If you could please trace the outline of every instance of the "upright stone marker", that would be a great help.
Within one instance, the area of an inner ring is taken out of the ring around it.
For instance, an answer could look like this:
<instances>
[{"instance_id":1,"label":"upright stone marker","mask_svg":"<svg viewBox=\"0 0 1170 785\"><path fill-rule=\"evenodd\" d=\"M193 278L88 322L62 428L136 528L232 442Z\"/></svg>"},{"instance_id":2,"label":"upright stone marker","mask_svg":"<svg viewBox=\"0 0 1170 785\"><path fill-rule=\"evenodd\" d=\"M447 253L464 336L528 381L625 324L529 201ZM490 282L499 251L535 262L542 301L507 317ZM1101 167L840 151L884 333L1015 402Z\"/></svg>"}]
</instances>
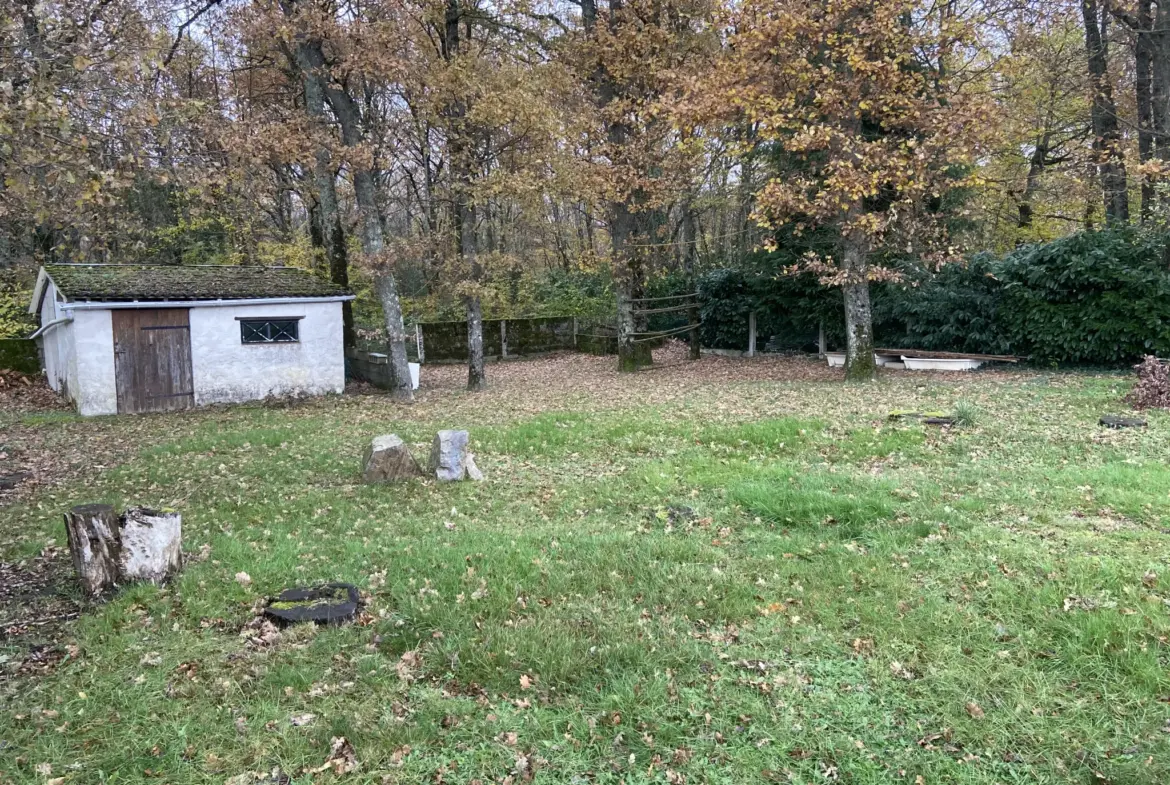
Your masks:
<instances>
[{"instance_id":1,"label":"upright stone marker","mask_svg":"<svg viewBox=\"0 0 1170 785\"><path fill-rule=\"evenodd\" d=\"M434 440L428 467L438 480L444 482L460 481L468 477L474 480L482 480L483 476L475 464L473 456L468 450L469 435L467 431L459 430L442 430L437 433Z\"/></svg>"}]
</instances>

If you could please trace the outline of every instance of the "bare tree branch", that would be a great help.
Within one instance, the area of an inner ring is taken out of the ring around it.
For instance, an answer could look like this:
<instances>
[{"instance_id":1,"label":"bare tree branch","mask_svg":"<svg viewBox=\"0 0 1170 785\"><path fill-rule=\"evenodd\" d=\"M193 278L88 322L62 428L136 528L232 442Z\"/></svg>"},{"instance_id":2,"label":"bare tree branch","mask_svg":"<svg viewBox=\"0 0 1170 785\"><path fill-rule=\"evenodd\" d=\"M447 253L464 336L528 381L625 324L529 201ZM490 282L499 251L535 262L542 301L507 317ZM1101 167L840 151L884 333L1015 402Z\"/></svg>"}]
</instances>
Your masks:
<instances>
[{"instance_id":1,"label":"bare tree branch","mask_svg":"<svg viewBox=\"0 0 1170 785\"><path fill-rule=\"evenodd\" d=\"M179 27L174 41L163 61L163 67L168 66L171 62L176 54L185 33L191 25L197 21L201 16L220 4L223 0L210 0L197 10L184 22Z\"/></svg>"}]
</instances>

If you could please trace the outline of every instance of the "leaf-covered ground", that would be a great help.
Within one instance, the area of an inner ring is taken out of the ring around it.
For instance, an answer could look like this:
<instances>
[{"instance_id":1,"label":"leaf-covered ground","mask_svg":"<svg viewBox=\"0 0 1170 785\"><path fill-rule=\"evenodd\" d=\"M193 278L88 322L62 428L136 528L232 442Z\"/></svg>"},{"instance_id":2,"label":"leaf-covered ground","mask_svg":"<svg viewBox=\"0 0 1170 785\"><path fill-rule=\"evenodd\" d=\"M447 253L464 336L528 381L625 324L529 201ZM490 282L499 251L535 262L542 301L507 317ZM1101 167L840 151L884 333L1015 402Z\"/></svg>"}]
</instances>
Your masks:
<instances>
[{"instance_id":1,"label":"leaf-covered ground","mask_svg":"<svg viewBox=\"0 0 1170 785\"><path fill-rule=\"evenodd\" d=\"M0 512L0 558L10 575L32 575L29 589L2 612L77 601L68 578L61 511L81 501L170 506L182 511L189 566L168 588L133 587L47 634L34 625L6 624L0 655L0 782L117 783L639 783L843 782L862 783L1147 783L1170 779L1170 415L1152 411L1148 429L1113 431L1096 426L1100 414L1124 411L1125 376L1007 371L957 376L892 373L873 386L844 386L837 373L805 359L707 359L622 377L611 370L612 359L569 356L489 367L492 390L475 396L461 391L463 368L426 368L419 402L408 408L373 394L281 406L258 405L154 417L81 420L66 413L4 412L4 443L36 471ZM396 431L423 455L437 427L470 428L485 484L370 486L358 482L359 455L370 437ZM291 585L338 580L360 585L369 601L357 625L268 629L253 615L259 600ZM975 422L948 430L887 418L891 410L952 411L958 407Z\"/></svg>"}]
</instances>

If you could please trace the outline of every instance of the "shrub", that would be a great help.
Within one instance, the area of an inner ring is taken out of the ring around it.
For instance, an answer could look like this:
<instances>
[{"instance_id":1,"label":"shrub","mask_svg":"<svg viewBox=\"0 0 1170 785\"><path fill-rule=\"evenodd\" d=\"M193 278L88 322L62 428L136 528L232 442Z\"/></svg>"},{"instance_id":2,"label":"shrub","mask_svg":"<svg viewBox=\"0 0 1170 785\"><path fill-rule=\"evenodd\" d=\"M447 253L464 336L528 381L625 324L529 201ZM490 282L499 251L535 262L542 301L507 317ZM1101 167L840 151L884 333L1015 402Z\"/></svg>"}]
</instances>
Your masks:
<instances>
[{"instance_id":1,"label":"shrub","mask_svg":"<svg viewBox=\"0 0 1170 785\"><path fill-rule=\"evenodd\" d=\"M32 293L29 289L22 286L18 282L0 279L0 339L20 338L28 335L36 329L37 323L35 317L29 314L27 310Z\"/></svg>"},{"instance_id":2,"label":"shrub","mask_svg":"<svg viewBox=\"0 0 1170 785\"><path fill-rule=\"evenodd\" d=\"M1170 267L1166 260L1166 236L1131 227L1076 234L1053 242L1023 247L998 260L985 253L933 273L910 268L902 282L871 285L875 338L879 346L973 353L1018 354L1044 363L1120 365L1149 354L1170 354ZM748 315L755 309L761 342L776 334L815 339L817 326L823 319L830 348L843 342L841 291L820 286L813 276L766 276L721 269L704 277L702 284L704 345L722 348L742 348L746 345Z\"/></svg>"},{"instance_id":3,"label":"shrub","mask_svg":"<svg viewBox=\"0 0 1170 785\"><path fill-rule=\"evenodd\" d=\"M841 290L822 286L813 275L777 275L748 274L737 270L713 270L699 280L702 320L701 337L704 345L712 348L743 349L747 347L749 315L755 310L757 317L757 340L760 348L772 338L777 338L782 348L799 348L815 345L819 328L823 321L828 340L835 343L843 339L843 308Z\"/></svg>"},{"instance_id":4,"label":"shrub","mask_svg":"<svg viewBox=\"0 0 1170 785\"><path fill-rule=\"evenodd\" d=\"M1024 247L1008 255L999 266L998 275L1003 283L1003 300L998 311L1015 353L1031 355L1034 360L1064 363L1116 364L1138 359L1147 354L1170 352L1170 276L1164 256L1166 236L1129 227L1093 232L1084 232L1045 244Z\"/></svg>"},{"instance_id":5,"label":"shrub","mask_svg":"<svg viewBox=\"0 0 1170 785\"><path fill-rule=\"evenodd\" d=\"M964 262L947 265L934 274L920 274L908 283L887 284L873 287L875 335L882 345L928 350L996 354L1010 354L1012 342L1000 318L1002 286L995 274L996 259L981 253Z\"/></svg>"},{"instance_id":6,"label":"shrub","mask_svg":"<svg viewBox=\"0 0 1170 785\"><path fill-rule=\"evenodd\" d=\"M1138 376L1138 381L1133 390L1124 399L1137 409L1152 408L1170 408L1170 365L1151 355L1147 355L1140 364L1134 366Z\"/></svg>"}]
</instances>

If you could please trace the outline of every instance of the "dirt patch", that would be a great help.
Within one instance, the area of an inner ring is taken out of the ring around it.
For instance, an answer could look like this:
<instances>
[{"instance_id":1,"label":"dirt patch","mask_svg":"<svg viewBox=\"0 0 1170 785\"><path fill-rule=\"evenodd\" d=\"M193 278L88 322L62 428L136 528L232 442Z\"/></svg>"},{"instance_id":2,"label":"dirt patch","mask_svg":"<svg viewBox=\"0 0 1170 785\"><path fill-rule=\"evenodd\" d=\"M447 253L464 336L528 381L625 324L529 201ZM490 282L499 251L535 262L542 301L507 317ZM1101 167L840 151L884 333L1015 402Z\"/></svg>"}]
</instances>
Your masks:
<instances>
[{"instance_id":1,"label":"dirt patch","mask_svg":"<svg viewBox=\"0 0 1170 785\"><path fill-rule=\"evenodd\" d=\"M13 562L0 562L0 682L16 676L43 673L50 669L65 656L70 623L78 617L81 611L68 553L62 549L48 547L35 557Z\"/></svg>"}]
</instances>

